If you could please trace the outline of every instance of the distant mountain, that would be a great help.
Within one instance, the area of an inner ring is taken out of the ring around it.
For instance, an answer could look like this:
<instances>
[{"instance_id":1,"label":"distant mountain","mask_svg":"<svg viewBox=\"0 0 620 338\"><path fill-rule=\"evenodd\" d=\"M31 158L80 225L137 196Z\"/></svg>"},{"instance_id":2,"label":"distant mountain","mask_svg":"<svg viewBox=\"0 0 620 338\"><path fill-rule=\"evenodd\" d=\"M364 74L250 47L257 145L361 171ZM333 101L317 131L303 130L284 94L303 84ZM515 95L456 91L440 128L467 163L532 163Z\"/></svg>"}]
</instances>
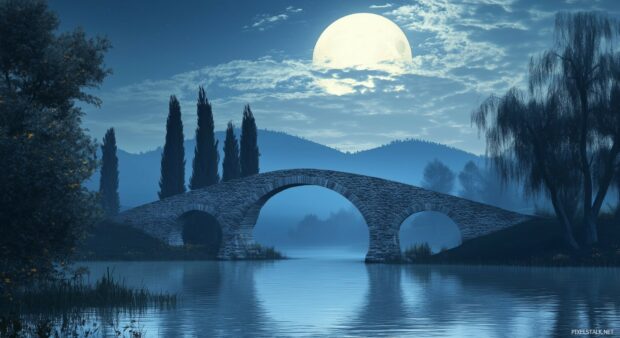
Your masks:
<instances>
[{"instance_id":1,"label":"distant mountain","mask_svg":"<svg viewBox=\"0 0 620 338\"><path fill-rule=\"evenodd\" d=\"M337 170L380 177L415 185L419 185L425 165L436 158L444 162L457 173L469 159L481 163L481 158L473 154L440 144L418 140L396 141L377 148L355 153L345 153L302 138L275 131L259 130L258 141L261 154L260 161L260 172L296 168L311 168ZM162 148L136 154L118 149L119 165L119 189L121 204L124 208L140 205L157 199L158 184L160 176L160 164ZM189 181L194 150L194 140L185 140L186 166L186 181ZM90 189L98 189L99 175L95 174L86 186ZM220 142L220 149L223 142L225 132L217 132L216 136ZM220 152L220 163L224 156Z\"/></svg>"}]
</instances>

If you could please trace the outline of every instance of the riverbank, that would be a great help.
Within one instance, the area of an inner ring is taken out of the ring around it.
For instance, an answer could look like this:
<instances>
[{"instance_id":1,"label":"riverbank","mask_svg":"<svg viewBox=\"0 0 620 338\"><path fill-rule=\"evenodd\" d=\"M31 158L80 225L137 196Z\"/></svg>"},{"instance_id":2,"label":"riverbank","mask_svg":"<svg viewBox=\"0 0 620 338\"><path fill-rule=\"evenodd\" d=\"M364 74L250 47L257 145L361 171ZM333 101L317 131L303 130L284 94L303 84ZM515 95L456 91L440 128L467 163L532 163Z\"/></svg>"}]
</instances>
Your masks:
<instances>
[{"instance_id":1,"label":"riverbank","mask_svg":"<svg viewBox=\"0 0 620 338\"><path fill-rule=\"evenodd\" d=\"M149 309L174 309L177 304L177 295L163 292L155 293L143 287L133 288L127 286L110 272L109 267L104 275L91 284L85 281L80 268L72 278L35 281L27 286L16 286L4 292L0 298L0 337L86 337L91 336L144 337L144 332L135 319L128 318L126 322L122 322L117 318L119 313L142 313Z\"/></svg>"},{"instance_id":2,"label":"riverbank","mask_svg":"<svg viewBox=\"0 0 620 338\"><path fill-rule=\"evenodd\" d=\"M93 228L79 244L73 258L78 261L160 261L173 260L180 261L203 260L218 260L215 256L203 247L198 245L171 246L152 237L137 229L120 224L109 222L103 222ZM256 244L254 250L255 254L246 260L272 260L285 259L286 257L272 247L266 247Z\"/></svg>"},{"instance_id":3,"label":"riverbank","mask_svg":"<svg viewBox=\"0 0 620 338\"><path fill-rule=\"evenodd\" d=\"M620 224L611 217L602 217L599 223L599 243L591 248L583 248L577 251L570 250L562 240L560 224L554 219L536 219L491 234L467 241L460 246L425 257L419 257L411 262L415 264L456 264L479 265L512 265L535 266L620 266ZM583 244L583 234L576 234L578 241Z\"/></svg>"}]
</instances>

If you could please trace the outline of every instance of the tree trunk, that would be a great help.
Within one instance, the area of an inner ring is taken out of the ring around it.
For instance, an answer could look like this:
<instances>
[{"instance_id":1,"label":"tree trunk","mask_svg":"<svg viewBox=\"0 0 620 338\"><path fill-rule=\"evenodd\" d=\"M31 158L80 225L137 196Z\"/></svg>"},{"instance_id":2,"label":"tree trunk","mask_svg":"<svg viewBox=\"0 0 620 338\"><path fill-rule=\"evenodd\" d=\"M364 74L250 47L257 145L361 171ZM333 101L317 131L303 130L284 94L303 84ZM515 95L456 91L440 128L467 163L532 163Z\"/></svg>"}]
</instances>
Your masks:
<instances>
[{"instance_id":1,"label":"tree trunk","mask_svg":"<svg viewBox=\"0 0 620 338\"><path fill-rule=\"evenodd\" d=\"M595 244L598 240L595 218L592 211L592 198L593 188L590 164L588 159L587 144L588 120L588 102L586 90L580 90L581 112L581 121L582 125L579 142L579 150L581 166L584 181L583 182L584 197L583 202L583 223L586 231L585 241L587 245Z\"/></svg>"},{"instance_id":2,"label":"tree trunk","mask_svg":"<svg viewBox=\"0 0 620 338\"><path fill-rule=\"evenodd\" d=\"M559 202L556 191L551 191L551 198L553 207L560 222L563 230L563 236L565 241L569 246L573 250L578 250L579 246L574 237L573 232L572 225L565 211L563 205Z\"/></svg>"}]
</instances>

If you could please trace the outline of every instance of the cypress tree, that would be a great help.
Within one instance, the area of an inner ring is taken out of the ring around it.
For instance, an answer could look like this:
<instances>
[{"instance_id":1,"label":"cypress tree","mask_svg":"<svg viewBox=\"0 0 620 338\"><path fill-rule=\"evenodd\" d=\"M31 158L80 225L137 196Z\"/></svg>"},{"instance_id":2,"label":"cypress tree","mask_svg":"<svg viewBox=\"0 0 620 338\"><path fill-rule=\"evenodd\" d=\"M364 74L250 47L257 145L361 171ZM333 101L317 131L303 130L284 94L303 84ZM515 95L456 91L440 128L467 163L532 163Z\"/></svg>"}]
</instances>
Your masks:
<instances>
[{"instance_id":1,"label":"cypress tree","mask_svg":"<svg viewBox=\"0 0 620 338\"><path fill-rule=\"evenodd\" d=\"M223 172L222 181L227 181L241 177L240 176L240 168L239 151L239 147L237 139L234 133L234 126L232 122L229 122L227 128L226 132L226 136L224 144L224 149Z\"/></svg>"},{"instance_id":2,"label":"cypress tree","mask_svg":"<svg viewBox=\"0 0 620 338\"><path fill-rule=\"evenodd\" d=\"M240 139L240 154L241 176L242 177L258 174L259 170L259 157L260 155L257 142L257 129L254 116L253 115L249 105L244 106L242 125L242 133Z\"/></svg>"},{"instance_id":3,"label":"cypress tree","mask_svg":"<svg viewBox=\"0 0 620 338\"><path fill-rule=\"evenodd\" d=\"M169 105L169 113L166 126L166 138L161 161L161 172L159 198L162 199L177 194L185 192L184 175L185 170L183 125L182 125L180 104L176 97L171 95Z\"/></svg>"},{"instance_id":4,"label":"cypress tree","mask_svg":"<svg viewBox=\"0 0 620 338\"><path fill-rule=\"evenodd\" d=\"M197 110L197 127L196 131L194 157L192 165L193 172L190 181L190 189L197 189L212 185L219 182L218 166L219 164L218 142L215 138L212 108L207 98L203 87L199 87Z\"/></svg>"},{"instance_id":5,"label":"cypress tree","mask_svg":"<svg viewBox=\"0 0 620 338\"><path fill-rule=\"evenodd\" d=\"M118 176L119 175L118 166L117 149L114 129L110 127L107 131L103 139L103 143L101 147L102 155L102 162L99 191L101 204L106 216L113 216L119 212L119 202L118 185L119 181Z\"/></svg>"}]
</instances>

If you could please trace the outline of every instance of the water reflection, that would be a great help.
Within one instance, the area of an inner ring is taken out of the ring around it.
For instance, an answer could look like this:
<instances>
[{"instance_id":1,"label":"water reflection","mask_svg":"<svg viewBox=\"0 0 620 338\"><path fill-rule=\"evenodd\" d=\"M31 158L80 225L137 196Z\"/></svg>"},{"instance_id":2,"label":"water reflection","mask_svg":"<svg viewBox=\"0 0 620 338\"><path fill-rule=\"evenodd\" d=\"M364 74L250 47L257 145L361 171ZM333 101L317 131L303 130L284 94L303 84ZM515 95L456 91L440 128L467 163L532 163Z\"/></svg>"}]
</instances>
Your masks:
<instances>
[{"instance_id":1,"label":"water reflection","mask_svg":"<svg viewBox=\"0 0 620 338\"><path fill-rule=\"evenodd\" d=\"M177 292L181 297L176 310L149 311L138 318L151 336L320 336L409 336L413 335L450 337L570 337L570 329L587 328L620 330L620 289L617 285L620 275L619 269L568 269L431 266L366 265L359 261L341 260L299 259L268 263L250 262L99 263L90 265L93 273L113 264L116 273L126 277L129 285L143 285L154 291Z\"/></svg>"}]
</instances>

